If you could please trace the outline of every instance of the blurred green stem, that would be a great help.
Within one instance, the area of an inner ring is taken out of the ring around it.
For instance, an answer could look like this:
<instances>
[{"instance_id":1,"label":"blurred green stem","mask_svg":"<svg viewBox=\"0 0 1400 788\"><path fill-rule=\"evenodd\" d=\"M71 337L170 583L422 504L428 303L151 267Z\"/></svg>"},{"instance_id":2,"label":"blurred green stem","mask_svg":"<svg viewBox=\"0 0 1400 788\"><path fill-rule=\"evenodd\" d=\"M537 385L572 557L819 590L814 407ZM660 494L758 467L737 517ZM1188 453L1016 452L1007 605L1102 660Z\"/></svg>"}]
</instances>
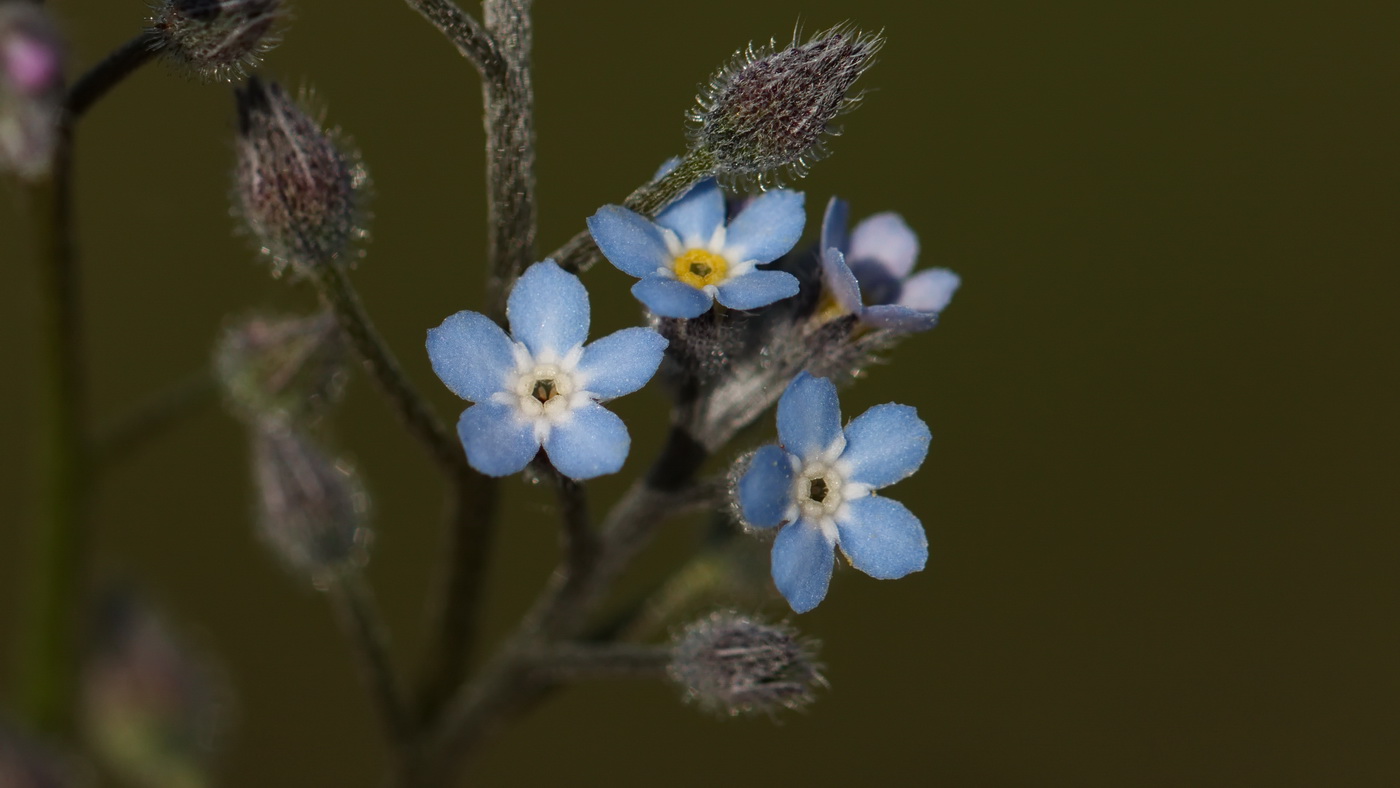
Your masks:
<instances>
[{"instance_id":1,"label":"blurred green stem","mask_svg":"<svg viewBox=\"0 0 1400 788\"><path fill-rule=\"evenodd\" d=\"M57 122L53 161L48 179L31 185L28 190L40 270L40 319L39 470L41 495L31 538L30 577L19 636L18 696L26 717L40 730L59 734L72 732L77 668L77 636L84 596L86 515L92 467L88 456L81 337L80 276L76 251L71 192L74 130L79 119L108 92L152 57L149 40L144 32L119 47L72 84Z\"/></svg>"}]
</instances>

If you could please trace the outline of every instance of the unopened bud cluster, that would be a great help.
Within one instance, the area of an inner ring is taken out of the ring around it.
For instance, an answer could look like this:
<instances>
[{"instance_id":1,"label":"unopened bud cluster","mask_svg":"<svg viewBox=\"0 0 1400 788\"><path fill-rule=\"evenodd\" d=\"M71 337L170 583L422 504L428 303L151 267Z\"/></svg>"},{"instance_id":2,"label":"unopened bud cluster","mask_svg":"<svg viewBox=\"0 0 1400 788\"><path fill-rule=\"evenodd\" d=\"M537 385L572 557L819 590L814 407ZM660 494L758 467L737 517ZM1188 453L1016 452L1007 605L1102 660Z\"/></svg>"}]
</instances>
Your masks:
<instances>
[{"instance_id":1,"label":"unopened bud cluster","mask_svg":"<svg viewBox=\"0 0 1400 788\"><path fill-rule=\"evenodd\" d=\"M286 95L280 86L251 77L235 91L238 117L236 196L242 217L263 251L273 259L279 271L288 264L299 274L307 274L319 266L329 264L348 253L353 242L363 237L362 203L368 176L355 155L345 152L334 134L323 129L320 123Z\"/></svg>"},{"instance_id":2,"label":"unopened bud cluster","mask_svg":"<svg viewBox=\"0 0 1400 788\"><path fill-rule=\"evenodd\" d=\"M826 684L819 665L814 660L815 644L799 637L790 627L766 624L752 618L731 612L716 612L686 628L674 642L669 673L684 689L688 698L706 710L730 716L756 712L772 713L784 708L794 709L806 706L813 700L815 688Z\"/></svg>"},{"instance_id":3,"label":"unopened bud cluster","mask_svg":"<svg viewBox=\"0 0 1400 788\"><path fill-rule=\"evenodd\" d=\"M150 32L157 48L169 61L194 73L206 81L224 81L242 76L260 61L260 56L276 44L276 29L284 12L282 0L164 0L155 10L151 19Z\"/></svg>"},{"instance_id":4,"label":"unopened bud cluster","mask_svg":"<svg viewBox=\"0 0 1400 788\"><path fill-rule=\"evenodd\" d=\"M242 320L228 327L221 336L215 351L215 369L231 407L244 419L269 418L281 415L289 421L305 421L313 419L338 399L346 380L344 347L334 316L328 311L303 317L279 317L257 316Z\"/></svg>"},{"instance_id":5,"label":"unopened bud cluster","mask_svg":"<svg viewBox=\"0 0 1400 788\"><path fill-rule=\"evenodd\" d=\"M777 50L774 43L737 52L729 63L716 72L688 116L692 126L692 147L713 160L718 174L731 180L753 180L764 187L786 174L801 178L811 164L825 155L824 136L835 131L829 125L838 116L853 107L860 97L848 95L855 82L870 65L885 39L879 34L868 34L846 27L836 27L817 34L810 41Z\"/></svg>"},{"instance_id":6,"label":"unopened bud cluster","mask_svg":"<svg viewBox=\"0 0 1400 788\"><path fill-rule=\"evenodd\" d=\"M129 589L116 589L102 596L94 621L92 649L83 667L82 720L86 736L108 769L131 785L201 785L207 782L207 772L225 716L224 687L217 672L200 655L183 643L166 621Z\"/></svg>"},{"instance_id":7,"label":"unopened bud cluster","mask_svg":"<svg viewBox=\"0 0 1400 788\"><path fill-rule=\"evenodd\" d=\"M63 107L65 86L64 73L65 49L56 27L45 8L33 2L0 2L0 172L11 172L22 179L32 181L42 179L49 171L58 139L58 127Z\"/></svg>"}]
</instances>

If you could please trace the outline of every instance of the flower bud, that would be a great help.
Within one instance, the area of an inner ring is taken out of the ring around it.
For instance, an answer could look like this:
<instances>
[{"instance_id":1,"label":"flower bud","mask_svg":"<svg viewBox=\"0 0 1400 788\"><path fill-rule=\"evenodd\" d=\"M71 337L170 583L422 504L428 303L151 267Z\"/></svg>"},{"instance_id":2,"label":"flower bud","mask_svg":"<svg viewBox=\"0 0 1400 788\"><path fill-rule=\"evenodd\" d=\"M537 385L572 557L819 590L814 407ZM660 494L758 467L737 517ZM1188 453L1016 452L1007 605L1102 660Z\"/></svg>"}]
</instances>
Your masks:
<instances>
[{"instance_id":1,"label":"flower bud","mask_svg":"<svg viewBox=\"0 0 1400 788\"><path fill-rule=\"evenodd\" d=\"M368 528L368 498L357 473L348 463L332 459L304 435L276 420L255 427L253 459L258 511L257 522L259 533L271 550L295 572L304 575L319 588L324 588L337 572L354 570L364 563L370 532Z\"/></svg>"},{"instance_id":2,"label":"flower bud","mask_svg":"<svg viewBox=\"0 0 1400 788\"><path fill-rule=\"evenodd\" d=\"M783 172L801 178L811 164L825 155L824 136L839 133L828 126L837 116L853 108L860 96L847 96L852 85L871 64L884 41L882 34L868 34L840 25L820 33L802 45L795 40L786 48L776 51L774 42L758 48L751 46L735 54L729 63L715 73L687 117L692 123L692 147L714 159L717 174L740 180L754 179L763 187L777 180Z\"/></svg>"},{"instance_id":3,"label":"flower bud","mask_svg":"<svg viewBox=\"0 0 1400 788\"><path fill-rule=\"evenodd\" d=\"M48 173L58 138L58 124L63 109L65 48L45 7L30 2L2 2L0 6L0 172L9 171L26 180L39 180Z\"/></svg>"},{"instance_id":4,"label":"flower bud","mask_svg":"<svg viewBox=\"0 0 1400 788\"><path fill-rule=\"evenodd\" d=\"M816 643L799 637L791 627L769 625L733 612L716 612L689 626L674 643L669 675L686 690L687 697L706 710L731 716L759 712L772 714L781 708L801 708L813 701L815 686L827 686L820 667L814 660Z\"/></svg>"},{"instance_id":5,"label":"flower bud","mask_svg":"<svg viewBox=\"0 0 1400 788\"><path fill-rule=\"evenodd\" d=\"M197 786L208 784L207 772L226 715L225 691L218 673L182 642L163 619L132 591L120 588L102 595L95 618L92 647L83 669L81 718L87 739L110 770L132 785Z\"/></svg>"},{"instance_id":6,"label":"flower bud","mask_svg":"<svg viewBox=\"0 0 1400 788\"><path fill-rule=\"evenodd\" d=\"M349 251L352 242L366 235L360 226L362 197L367 177L356 156L341 150L335 135L322 129L319 123L289 99L278 85L250 77L241 89L235 89L238 117L236 192L242 216L264 253L272 258L279 272L288 264L303 275Z\"/></svg>"},{"instance_id":7,"label":"flower bud","mask_svg":"<svg viewBox=\"0 0 1400 788\"><path fill-rule=\"evenodd\" d=\"M313 418L339 398L345 383L345 350L334 316L328 311L302 317L250 317L226 329L215 350L215 369L228 401L240 417L246 420L282 416L294 421Z\"/></svg>"},{"instance_id":8,"label":"flower bud","mask_svg":"<svg viewBox=\"0 0 1400 788\"><path fill-rule=\"evenodd\" d=\"M150 29L157 49L170 61L189 70L205 81L227 81L242 76L259 62L261 56L277 43L275 29L283 15L282 0L164 0L154 9Z\"/></svg>"},{"instance_id":9,"label":"flower bud","mask_svg":"<svg viewBox=\"0 0 1400 788\"><path fill-rule=\"evenodd\" d=\"M4 720L0 720L0 786L7 788L64 788L87 784L79 781L76 773L62 756L7 724Z\"/></svg>"}]
</instances>

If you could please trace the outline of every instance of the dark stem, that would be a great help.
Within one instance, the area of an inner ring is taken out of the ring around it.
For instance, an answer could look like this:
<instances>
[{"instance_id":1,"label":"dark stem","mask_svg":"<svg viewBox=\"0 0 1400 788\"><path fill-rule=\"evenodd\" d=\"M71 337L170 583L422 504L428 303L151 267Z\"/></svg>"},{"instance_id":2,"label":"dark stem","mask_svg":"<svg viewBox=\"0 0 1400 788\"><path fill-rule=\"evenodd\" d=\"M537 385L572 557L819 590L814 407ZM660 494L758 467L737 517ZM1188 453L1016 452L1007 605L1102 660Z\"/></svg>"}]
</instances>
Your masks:
<instances>
[{"instance_id":1,"label":"dark stem","mask_svg":"<svg viewBox=\"0 0 1400 788\"><path fill-rule=\"evenodd\" d=\"M555 480L561 511L563 547L561 594L575 593L571 589L580 589L588 584L590 576L595 569L601 546L589 515L585 488L579 483L560 474L551 467L550 472ZM565 610L555 610L554 615L541 620L539 627L545 636L549 637L565 630L570 622L560 616L568 615Z\"/></svg>"},{"instance_id":2,"label":"dark stem","mask_svg":"<svg viewBox=\"0 0 1400 788\"><path fill-rule=\"evenodd\" d=\"M389 742L396 748L406 746L412 735L414 728L408 704L391 657L388 632L371 588L358 571L348 571L337 576L328 584L327 591L341 626L359 659L362 677L372 698Z\"/></svg>"},{"instance_id":3,"label":"dark stem","mask_svg":"<svg viewBox=\"0 0 1400 788\"><path fill-rule=\"evenodd\" d=\"M209 372L203 371L188 376L136 406L113 425L100 433L93 440L92 461L96 471L112 466L172 428L187 417L192 415L216 400L218 390L213 377Z\"/></svg>"},{"instance_id":4,"label":"dark stem","mask_svg":"<svg viewBox=\"0 0 1400 788\"><path fill-rule=\"evenodd\" d=\"M494 38L484 29L476 19L449 0L404 0L407 4L423 16L450 40L459 53L472 62L486 81L496 82L501 80L506 70L505 61Z\"/></svg>"},{"instance_id":5,"label":"dark stem","mask_svg":"<svg viewBox=\"0 0 1400 788\"><path fill-rule=\"evenodd\" d=\"M488 261L487 313L500 322L505 316L506 299L515 280L535 259L536 232L534 99L530 63L533 37L530 16L531 0L485 0L485 27L495 37L506 68L499 79L488 79L484 86L486 153Z\"/></svg>"},{"instance_id":6,"label":"dark stem","mask_svg":"<svg viewBox=\"0 0 1400 788\"><path fill-rule=\"evenodd\" d=\"M653 217L666 207L689 191L692 186L714 173L713 157L702 151L695 150L688 153L675 168L660 178L636 189L624 201L624 206L645 216ZM577 272L585 271L600 259L601 253L586 228L548 256L566 270Z\"/></svg>"},{"instance_id":7,"label":"dark stem","mask_svg":"<svg viewBox=\"0 0 1400 788\"><path fill-rule=\"evenodd\" d=\"M40 267L42 360L41 364L39 485L42 491L29 564L31 577L23 617L19 663L21 704L34 726L53 733L71 732L76 674L76 627L84 599L86 515L92 467L87 452L78 267L72 209L72 165L75 122L114 87L151 58L145 33L127 42L77 80L69 91L58 119L52 166L48 180L29 188Z\"/></svg>"},{"instance_id":8,"label":"dark stem","mask_svg":"<svg viewBox=\"0 0 1400 788\"><path fill-rule=\"evenodd\" d=\"M664 646L629 643L563 643L551 646L531 656L532 669L536 674L555 681L571 681L594 678L663 678L671 659L671 650Z\"/></svg>"}]
</instances>

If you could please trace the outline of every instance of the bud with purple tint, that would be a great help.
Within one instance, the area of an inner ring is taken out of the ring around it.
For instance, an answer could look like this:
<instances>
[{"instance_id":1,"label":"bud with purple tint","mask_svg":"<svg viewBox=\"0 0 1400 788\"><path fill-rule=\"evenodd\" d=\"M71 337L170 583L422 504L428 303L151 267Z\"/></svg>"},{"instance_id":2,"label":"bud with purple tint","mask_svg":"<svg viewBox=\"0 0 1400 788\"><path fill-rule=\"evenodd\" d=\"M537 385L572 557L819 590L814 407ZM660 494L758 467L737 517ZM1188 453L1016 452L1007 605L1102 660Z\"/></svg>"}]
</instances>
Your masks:
<instances>
[{"instance_id":1,"label":"bud with purple tint","mask_svg":"<svg viewBox=\"0 0 1400 788\"><path fill-rule=\"evenodd\" d=\"M231 325L222 334L215 351L215 370L228 402L239 418L246 420L279 416L301 421L314 418L339 399L344 387L346 350L333 315L327 311L305 316L251 316Z\"/></svg>"},{"instance_id":2,"label":"bud with purple tint","mask_svg":"<svg viewBox=\"0 0 1400 788\"><path fill-rule=\"evenodd\" d=\"M784 174L802 178L811 164L825 155L825 136L839 132L830 126L832 120L856 106L860 96L848 95L855 82L873 62L884 41L881 33L869 34L843 25L820 32L808 41L777 50L774 43L737 52L725 66L715 73L687 117L692 123L691 138L694 151L713 160L718 175L730 181L754 181L765 187L779 181Z\"/></svg>"},{"instance_id":3,"label":"bud with purple tint","mask_svg":"<svg viewBox=\"0 0 1400 788\"><path fill-rule=\"evenodd\" d=\"M58 138L58 125L63 109L65 48L57 30L45 7L28 2L0 2L0 172L12 172L23 180L36 181L48 175Z\"/></svg>"}]
</instances>

